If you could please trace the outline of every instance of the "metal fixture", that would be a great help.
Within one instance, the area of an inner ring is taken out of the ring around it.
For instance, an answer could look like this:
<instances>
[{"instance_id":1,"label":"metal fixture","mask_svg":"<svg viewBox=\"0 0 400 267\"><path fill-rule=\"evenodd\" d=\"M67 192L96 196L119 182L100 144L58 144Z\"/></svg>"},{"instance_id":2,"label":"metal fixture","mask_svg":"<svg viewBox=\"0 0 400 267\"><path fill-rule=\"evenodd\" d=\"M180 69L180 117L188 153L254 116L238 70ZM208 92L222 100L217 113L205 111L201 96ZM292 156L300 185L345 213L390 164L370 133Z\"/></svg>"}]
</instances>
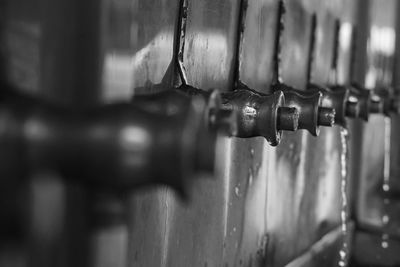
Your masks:
<instances>
[{"instance_id":1,"label":"metal fixture","mask_svg":"<svg viewBox=\"0 0 400 267\"><path fill-rule=\"evenodd\" d=\"M235 111L237 115L237 137L246 138L251 137L262 136L266 138L270 145L275 146L280 142L283 130L290 131L295 131L298 127L299 113L297 109L293 107L285 107L285 98L283 92L278 91L270 95L266 95L247 88L242 88L226 93L222 93L222 104L224 109L231 111Z\"/></svg>"},{"instance_id":2,"label":"metal fixture","mask_svg":"<svg viewBox=\"0 0 400 267\"><path fill-rule=\"evenodd\" d=\"M396 109L394 106L393 95L387 89L373 90L368 90L357 84L351 84L353 85L345 86L340 85L332 86L331 88L333 92L338 92L348 91L345 115L352 118L360 118L364 120L364 121L368 121L370 114L379 114L377 113L388 115L391 111L395 111Z\"/></svg>"},{"instance_id":3,"label":"metal fixture","mask_svg":"<svg viewBox=\"0 0 400 267\"><path fill-rule=\"evenodd\" d=\"M380 103L379 110L373 110L370 112L375 113L381 113L385 115L386 116L390 116L390 113L395 113L399 114L400 112L400 102L399 95L394 92L396 91L392 89L394 88L377 88L372 91L374 92L373 93L372 98L376 98L380 100Z\"/></svg>"},{"instance_id":4,"label":"metal fixture","mask_svg":"<svg viewBox=\"0 0 400 267\"><path fill-rule=\"evenodd\" d=\"M168 115L172 116L181 113L187 108L186 106L192 101L200 97L205 101L205 107L203 112L205 127L209 129L225 135L232 136L236 135L237 130L237 126L235 122L235 116L233 112L222 109L221 104L221 96L218 90L214 90L206 91L192 87L188 85L182 85L177 88L172 88L168 90L165 90L165 86L160 85L156 85L156 87L163 87L163 90L157 93L141 95L135 95L132 99L132 104L149 112Z\"/></svg>"},{"instance_id":5,"label":"metal fixture","mask_svg":"<svg viewBox=\"0 0 400 267\"><path fill-rule=\"evenodd\" d=\"M354 83L350 86L348 86L349 90L349 98L357 99L358 113L355 117L360 118L368 122L369 115L372 113L383 113L383 104L382 100L374 91L366 89L358 84Z\"/></svg>"},{"instance_id":6,"label":"metal fixture","mask_svg":"<svg viewBox=\"0 0 400 267\"><path fill-rule=\"evenodd\" d=\"M192 176L193 172L213 170L216 134L205 127L203 114L206 104L202 98L193 98L189 101L181 101L180 110L172 115L168 114L157 114L145 111L130 103L120 103L85 109L75 109L57 106L34 97L22 94L3 86L0 101L0 140L2 144L1 157L7 158L0 166L1 175L22 176L36 170L49 170L57 172L67 178L74 179L97 186L125 190L152 184L168 184L184 195L186 180Z\"/></svg>"},{"instance_id":7,"label":"metal fixture","mask_svg":"<svg viewBox=\"0 0 400 267\"><path fill-rule=\"evenodd\" d=\"M294 88L287 85L282 81L280 63L281 65L281 60L282 38L284 29L285 13L285 6L283 1L279 1L276 33L275 42L275 46L273 74L273 80L271 88L273 92L283 92L285 97L285 106L295 108L297 109L299 118L298 121L298 129L304 129L309 131L313 136L318 136L319 132L319 126L325 126L332 127L334 123L335 110L329 107L324 107L320 105L322 96L320 92L305 92ZM309 70L311 65L311 59L309 65Z\"/></svg>"},{"instance_id":8,"label":"metal fixture","mask_svg":"<svg viewBox=\"0 0 400 267\"><path fill-rule=\"evenodd\" d=\"M359 99L353 97L349 97L350 92L348 88L343 86L335 86L327 87L314 84L309 84L307 90L310 94L318 92L322 94L320 103L321 107L330 108L335 109L334 123L341 126L346 126L346 117L357 117L359 112L359 108L357 104Z\"/></svg>"},{"instance_id":9,"label":"metal fixture","mask_svg":"<svg viewBox=\"0 0 400 267\"><path fill-rule=\"evenodd\" d=\"M149 111L165 113L170 114L179 110L181 105L179 102L189 96L193 97L200 96L208 103L206 108L205 117L208 127L225 133L231 136L246 138L261 136L265 137L272 146L278 145L281 139L283 130L292 131L297 130L298 120L298 111L294 108L289 108L284 106L284 97L282 92L277 92L271 95L265 95L248 88L242 84L240 88L230 92L226 92L219 94L217 90L206 91L187 85L182 85L174 90L169 90L151 95L140 95L134 97L133 103Z\"/></svg>"},{"instance_id":10,"label":"metal fixture","mask_svg":"<svg viewBox=\"0 0 400 267\"><path fill-rule=\"evenodd\" d=\"M281 91L284 93L286 102L285 105L289 107L293 107L297 109L299 114L298 129L305 129L309 131L313 136L318 136L319 132L319 126L323 126L332 127L335 121L335 106L324 106L322 102L323 102L323 94L320 90L310 91L303 91L295 89L289 86L282 83L278 83L272 86L274 92Z\"/></svg>"}]
</instances>

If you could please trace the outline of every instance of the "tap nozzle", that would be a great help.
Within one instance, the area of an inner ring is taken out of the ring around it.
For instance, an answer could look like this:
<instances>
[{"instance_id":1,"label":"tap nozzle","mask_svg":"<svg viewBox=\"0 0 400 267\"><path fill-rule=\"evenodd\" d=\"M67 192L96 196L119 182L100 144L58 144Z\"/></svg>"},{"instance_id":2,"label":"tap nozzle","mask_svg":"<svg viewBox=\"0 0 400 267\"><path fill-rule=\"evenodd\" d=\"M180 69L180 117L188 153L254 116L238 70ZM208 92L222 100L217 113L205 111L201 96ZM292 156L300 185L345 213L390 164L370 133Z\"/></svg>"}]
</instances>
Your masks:
<instances>
[{"instance_id":1,"label":"tap nozzle","mask_svg":"<svg viewBox=\"0 0 400 267\"><path fill-rule=\"evenodd\" d=\"M349 98L356 98L358 103L358 113L353 117L358 117L364 120L364 121L368 121L369 115L372 111L379 110L381 109L380 105L380 100L379 98L375 98L373 99L371 92L371 90L366 89L362 87L358 84L354 84L350 86L349 87Z\"/></svg>"},{"instance_id":2,"label":"tap nozzle","mask_svg":"<svg viewBox=\"0 0 400 267\"><path fill-rule=\"evenodd\" d=\"M297 109L299 114L298 129L304 129L309 131L313 136L318 136L319 132L319 126L323 126L332 127L334 122L335 112L333 108L321 106L322 93L318 91L312 92L308 91L304 91L298 90L284 84L277 84L273 86L273 91L277 91L281 90L285 96L285 106L289 107L293 107Z\"/></svg>"},{"instance_id":3,"label":"tap nozzle","mask_svg":"<svg viewBox=\"0 0 400 267\"><path fill-rule=\"evenodd\" d=\"M334 109L330 108L322 107L320 105L318 113L318 124L322 126L331 127L333 126L335 122L335 118L336 112Z\"/></svg>"},{"instance_id":4,"label":"tap nozzle","mask_svg":"<svg viewBox=\"0 0 400 267\"><path fill-rule=\"evenodd\" d=\"M266 138L270 145L275 146L279 144L282 136L282 130L293 131L297 130L299 114L296 108L288 108L284 106L285 100L283 93L284 92L278 91L270 95L263 94L242 86L242 88L234 90L234 91L221 94L223 107L225 109L235 111L236 117L237 132L235 136L242 138L247 138L251 137L262 136Z\"/></svg>"},{"instance_id":5,"label":"tap nozzle","mask_svg":"<svg viewBox=\"0 0 400 267\"><path fill-rule=\"evenodd\" d=\"M379 111L373 113L382 113L386 116L390 116L390 113L400 113L399 96L396 94L394 89L390 87L385 87L387 88L378 88L373 90L374 96L380 99L381 106L380 107Z\"/></svg>"},{"instance_id":6,"label":"tap nozzle","mask_svg":"<svg viewBox=\"0 0 400 267\"><path fill-rule=\"evenodd\" d=\"M298 121L299 115L296 108L290 107L279 107L278 110L278 122L277 128L281 130L290 131L296 131L298 128Z\"/></svg>"},{"instance_id":7,"label":"tap nozzle","mask_svg":"<svg viewBox=\"0 0 400 267\"><path fill-rule=\"evenodd\" d=\"M350 117L357 116L358 112L357 99L349 99L349 92L348 88L340 86L335 86L330 88L314 84L309 84L307 92L320 92L322 95L320 105L321 107L334 109L334 113L333 116L334 120L334 124L346 126L346 117Z\"/></svg>"},{"instance_id":8,"label":"tap nozzle","mask_svg":"<svg viewBox=\"0 0 400 267\"><path fill-rule=\"evenodd\" d=\"M384 97L379 96L376 92L373 92L371 95L370 103L370 107L369 109L371 114L385 113L385 101Z\"/></svg>"}]
</instances>

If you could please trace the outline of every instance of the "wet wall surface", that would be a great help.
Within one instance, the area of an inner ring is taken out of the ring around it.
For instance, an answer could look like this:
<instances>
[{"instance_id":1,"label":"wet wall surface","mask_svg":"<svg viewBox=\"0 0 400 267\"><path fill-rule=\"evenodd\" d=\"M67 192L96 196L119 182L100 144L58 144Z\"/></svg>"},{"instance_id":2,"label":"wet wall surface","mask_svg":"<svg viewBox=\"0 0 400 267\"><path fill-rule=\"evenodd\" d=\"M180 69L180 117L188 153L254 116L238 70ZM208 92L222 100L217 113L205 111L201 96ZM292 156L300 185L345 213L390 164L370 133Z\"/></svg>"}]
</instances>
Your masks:
<instances>
[{"instance_id":1,"label":"wet wall surface","mask_svg":"<svg viewBox=\"0 0 400 267\"><path fill-rule=\"evenodd\" d=\"M235 185L232 179L230 167L231 161L230 156L236 149L231 139L221 138L218 145L217 158L217 167L214 177L198 177L190 187L188 203L184 203L172 191L165 189L149 194L145 193L133 196L131 208L129 262L129 266L223 266L225 247L231 244L226 242L229 234L236 231L232 228L228 228L228 212L230 199L235 193ZM189 84L202 89L217 88L223 91L230 90L231 83L230 78L234 50L238 9L237 1L188 1L186 37L183 58ZM177 15L171 12L171 18ZM153 9L155 14L159 9Z\"/></svg>"}]
</instances>

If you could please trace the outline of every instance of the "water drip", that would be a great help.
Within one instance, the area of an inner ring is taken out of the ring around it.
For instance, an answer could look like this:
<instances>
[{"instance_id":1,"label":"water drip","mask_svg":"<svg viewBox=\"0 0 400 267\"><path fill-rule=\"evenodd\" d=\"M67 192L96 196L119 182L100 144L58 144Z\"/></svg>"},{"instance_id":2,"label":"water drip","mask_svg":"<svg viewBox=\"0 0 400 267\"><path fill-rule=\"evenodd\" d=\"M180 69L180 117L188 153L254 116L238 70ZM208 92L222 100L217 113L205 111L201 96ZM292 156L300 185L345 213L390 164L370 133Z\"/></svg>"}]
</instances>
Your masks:
<instances>
[{"instance_id":1,"label":"water drip","mask_svg":"<svg viewBox=\"0 0 400 267\"><path fill-rule=\"evenodd\" d=\"M389 235L387 232L387 228L390 221L390 217L388 211L390 203L389 195L390 193L390 150L391 128L391 120L388 116L385 119L385 126L384 131L385 129L384 150L384 159L383 180L382 184L383 198L383 213L382 217L383 233L381 239L381 247L386 250L389 246Z\"/></svg>"},{"instance_id":2,"label":"water drip","mask_svg":"<svg viewBox=\"0 0 400 267\"><path fill-rule=\"evenodd\" d=\"M237 185L235 188L235 194L238 198L240 195L239 188Z\"/></svg>"},{"instance_id":3,"label":"water drip","mask_svg":"<svg viewBox=\"0 0 400 267\"><path fill-rule=\"evenodd\" d=\"M342 241L342 246L339 252L340 259L337 265L341 267L347 266L348 258L348 248L347 239L348 231L347 227L348 215L348 201L347 194L348 172L347 168L348 156L348 149L349 133L346 128L342 127L340 131L341 143L342 150L341 151L341 159L340 157L341 165L341 186L340 190L341 194L341 219Z\"/></svg>"}]
</instances>

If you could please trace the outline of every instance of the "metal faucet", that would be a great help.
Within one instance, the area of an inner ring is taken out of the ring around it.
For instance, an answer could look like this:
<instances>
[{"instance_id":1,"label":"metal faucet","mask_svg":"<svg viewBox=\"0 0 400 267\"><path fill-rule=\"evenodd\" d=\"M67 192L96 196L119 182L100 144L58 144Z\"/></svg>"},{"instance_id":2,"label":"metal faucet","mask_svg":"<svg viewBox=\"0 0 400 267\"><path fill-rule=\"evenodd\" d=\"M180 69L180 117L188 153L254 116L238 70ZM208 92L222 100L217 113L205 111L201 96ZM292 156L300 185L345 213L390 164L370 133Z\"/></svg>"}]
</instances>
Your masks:
<instances>
[{"instance_id":1,"label":"metal faucet","mask_svg":"<svg viewBox=\"0 0 400 267\"><path fill-rule=\"evenodd\" d=\"M311 93L320 92L322 95L320 104L322 107L331 108L335 110L334 121L335 124L345 127L346 125L346 117L357 117L359 113L358 98L350 97L350 92L348 88L343 86L333 86L329 87L313 84L309 84L307 91Z\"/></svg>"},{"instance_id":2,"label":"metal faucet","mask_svg":"<svg viewBox=\"0 0 400 267\"><path fill-rule=\"evenodd\" d=\"M222 108L221 99L221 95L219 91L215 89L207 91L195 88L187 85L183 85L177 88L172 87L166 90L164 85L155 85L155 87L162 87L158 93L136 95L132 98L131 103L140 108L152 113L165 114L171 116L177 113L180 113L187 108L186 106L196 99L201 98L205 103L205 107L203 112L205 127L224 135L232 136L236 135L237 129L234 112L225 110Z\"/></svg>"},{"instance_id":3,"label":"metal faucet","mask_svg":"<svg viewBox=\"0 0 400 267\"><path fill-rule=\"evenodd\" d=\"M282 131L293 131L297 130L298 122L298 113L296 109L284 107L284 97L282 92L277 92L271 95L266 95L255 91L240 83L237 89L229 92L221 93L222 109L228 112L233 112L236 117L235 123L237 131L233 136L241 138L246 138L262 136L268 141L270 145L275 146L279 144L282 136ZM191 94L198 94L199 89L191 87L183 89Z\"/></svg>"},{"instance_id":4,"label":"metal faucet","mask_svg":"<svg viewBox=\"0 0 400 267\"><path fill-rule=\"evenodd\" d=\"M385 115L386 116L390 116L390 113L395 113L399 114L400 112L400 98L398 93L396 94L394 89L389 87L384 87L386 88L377 88L373 90L373 98L376 98L380 100L380 104L379 109L371 111L373 112L371 113L381 113Z\"/></svg>"},{"instance_id":5,"label":"metal faucet","mask_svg":"<svg viewBox=\"0 0 400 267\"><path fill-rule=\"evenodd\" d=\"M299 122L298 129L304 129L309 131L313 136L318 136L319 132L319 126L323 126L332 127L335 121L335 108L332 106L327 106L323 105L323 93L319 91L302 91L294 88L282 83L278 83L272 86L274 92L281 91L284 93L286 102L285 105L289 107L293 107L297 109L299 113Z\"/></svg>"},{"instance_id":6,"label":"metal faucet","mask_svg":"<svg viewBox=\"0 0 400 267\"><path fill-rule=\"evenodd\" d=\"M243 138L261 136L265 137L271 146L275 146L279 144L282 136L282 131L295 131L298 127L299 114L297 109L293 107L285 107L285 98L283 92L278 91L270 95L262 94L248 88L243 88L222 94L222 104L224 109L235 111L237 115L237 126L238 131L236 136Z\"/></svg>"},{"instance_id":7,"label":"metal faucet","mask_svg":"<svg viewBox=\"0 0 400 267\"><path fill-rule=\"evenodd\" d=\"M350 96L352 96L358 98L359 114L357 116L366 121L368 121L369 115L373 113L383 113L384 111L384 107L383 99L374 91L376 90L369 90L364 88L358 84L352 84L352 86L350 86Z\"/></svg>"},{"instance_id":8,"label":"metal faucet","mask_svg":"<svg viewBox=\"0 0 400 267\"><path fill-rule=\"evenodd\" d=\"M242 84L241 87L232 91L219 94L217 90L211 90L207 91L187 85L182 85L174 90L170 90L152 95L136 96L132 102L136 104L140 103L141 107L148 109L148 102L155 104L160 101L165 103L168 106L176 102L177 98L191 96L202 96L208 104L209 108L206 117L210 128L215 129L236 137L243 138L262 136L273 146L279 145L283 130L292 131L297 130L298 120L298 111L294 108L284 107L284 97L282 92L277 92L271 95L265 95L257 92L249 88ZM164 112L162 109L157 112ZM179 106L178 102L175 106Z\"/></svg>"}]
</instances>

